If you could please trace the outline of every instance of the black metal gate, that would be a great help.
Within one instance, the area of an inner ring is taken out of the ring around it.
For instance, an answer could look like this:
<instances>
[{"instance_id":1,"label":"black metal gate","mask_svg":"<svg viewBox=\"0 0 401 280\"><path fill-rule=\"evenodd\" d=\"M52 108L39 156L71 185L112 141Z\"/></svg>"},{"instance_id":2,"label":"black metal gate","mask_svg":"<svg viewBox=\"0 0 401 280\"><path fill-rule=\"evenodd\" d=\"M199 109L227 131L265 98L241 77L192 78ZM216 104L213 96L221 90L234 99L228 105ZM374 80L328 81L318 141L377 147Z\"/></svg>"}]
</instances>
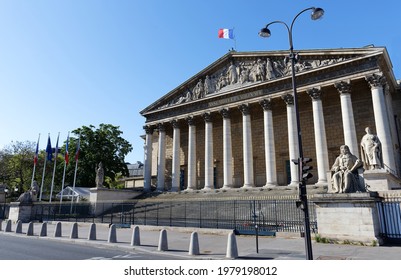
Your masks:
<instances>
[{"instance_id":1,"label":"black metal gate","mask_svg":"<svg viewBox=\"0 0 401 280\"><path fill-rule=\"evenodd\" d=\"M380 235L383 239L385 243L392 243L401 244L401 198L396 198L390 199L386 199L377 203L380 223Z\"/></svg>"}]
</instances>

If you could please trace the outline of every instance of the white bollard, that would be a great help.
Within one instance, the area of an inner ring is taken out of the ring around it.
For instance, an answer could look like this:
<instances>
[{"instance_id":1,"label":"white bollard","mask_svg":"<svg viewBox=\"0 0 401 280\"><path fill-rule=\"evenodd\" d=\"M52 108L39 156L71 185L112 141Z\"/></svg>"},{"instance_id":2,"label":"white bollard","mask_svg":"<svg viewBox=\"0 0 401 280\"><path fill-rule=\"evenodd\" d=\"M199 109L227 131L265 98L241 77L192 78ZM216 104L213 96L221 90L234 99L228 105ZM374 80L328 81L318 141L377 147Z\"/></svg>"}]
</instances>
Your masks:
<instances>
[{"instance_id":1,"label":"white bollard","mask_svg":"<svg viewBox=\"0 0 401 280\"><path fill-rule=\"evenodd\" d=\"M226 254L226 258L234 259L238 258L238 251L236 239L235 234L236 233L232 232L228 235L227 249Z\"/></svg>"},{"instance_id":2,"label":"white bollard","mask_svg":"<svg viewBox=\"0 0 401 280\"><path fill-rule=\"evenodd\" d=\"M131 246L140 246L140 231L139 226L135 226L133 230L131 242Z\"/></svg>"},{"instance_id":3,"label":"white bollard","mask_svg":"<svg viewBox=\"0 0 401 280\"><path fill-rule=\"evenodd\" d=\"M117 240L116 227L113 223L110 227L109 232L108 239L108 243L117 243Z\"/></svg>"},{"instance_id":4,"label":"white bollard","mask_svg":"<svg viewBox=\"0 0 401 280\"><path fill-rule=\"evenodd\" d=\"M34 224L33 222L29 222L27 231L26 235L29 236L33 236L34 234Z\"/></svg>"},{"instance_id":5,"label":"white bollard","mask_svg":"<svg viewBox=\"0 0 401 280\"><path fill-rule=\"evenodd\" d=\"M71 229L70 238L71 239L77 239L78 237L78 225L75 221L75 224L74 222Z\"/></svg>"},{"instance_id":6,"label":"white bollard","mask_svg":"<svg viewBox=\"0 0 401 280\"><path fill-rule=\"evenodd\" d=\"M7 220L6 227L5 228L5 232L11 232L12 228L11 220Z\"/></svg>"},{"instance_id":7,"label":"white bollard","mask_svg":"<svg viewBox=\"0 0 401 280\"><path fill-rule=\"evenodd\" d=\"M57 222L54 233L54 237L61 237L62 235L62 224L61 222Z\"/></svg>"},{"instance_id":8,"label":"white bollard","mask_svg":"<svg viewBox=\"0 0 401 280\"><path fill-rule=\"evenodd\" d=\"M88 236L88 240L95 240L97 239L96 224L94 223L93 222L90 226Z\"/></svg>"},{"instance_id":9,"label":"white bollard","mask_svg":"<svg viewBox=\"0 0 401 280\"><path fill-rule=\"evenodd\" d=\"M47 236L47 223L45 222L43 223L42 224L40 234L41 237Z\"/></svg>"},{"instance_id":10,"label":"white bollard","mask_svg":"<svg viewBox=\"0 0 401 280\"><path fill-rule=\"evenodd\" d=\"M192 232L190 241L189 250L189 255L199 255L200 253L199 247L198 234L197 232Z\"/></svg>"},{"instance_id":11,"label":"white bollard","mask_svg":"<svg viewBox=\"0 0 401 280\"><path fill-rule=\"evenodd\" d=\"M158 247L158 251L166 251L168 250L167 233L166 229L164 229L160 231L160 234Z\"/></svg>"},{"instance_id":12,"label":"white bollard","mask_svg":"<svg viewBox=\"0 0 401 280\"><path fill-rule=\"evenodd\" d=\"M16 231L14 232L18 233L22 233L22 221L18 220L16 224Z\"/></svg>"}]
</instances>

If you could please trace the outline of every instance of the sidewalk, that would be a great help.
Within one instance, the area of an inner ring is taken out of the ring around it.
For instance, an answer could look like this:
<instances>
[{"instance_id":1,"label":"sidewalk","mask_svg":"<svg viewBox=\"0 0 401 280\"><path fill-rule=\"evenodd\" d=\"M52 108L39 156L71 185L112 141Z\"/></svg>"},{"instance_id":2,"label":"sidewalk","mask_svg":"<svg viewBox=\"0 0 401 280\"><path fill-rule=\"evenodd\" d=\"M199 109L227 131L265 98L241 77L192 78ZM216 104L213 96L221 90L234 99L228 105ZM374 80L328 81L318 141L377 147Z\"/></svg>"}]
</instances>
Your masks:
<instances>
[{"instance_id":1,"label":"sidewalk","mask_svg":"<svg viewBox=\"0 0 401 280\"><path fill-rule=\"evenodd\" d=\"M23 223L21 233L16 233L16 223L11 224L11 232L6 232L6 222L2 221L0 234L12 234L35 238L54 239L64 242L72 242L90 246L118 247L128 251L133 250L162 254L191 259L227 259L228 236L233 231L229 230L194 228L160 227L150 226L139 226L140 232L140 246L132 246L131 241L133 233L133 228L116 228L116 243L108 242L110 231L108 224L96 224L96 240L88 240L90 223L78 223L78 238L70 238L73 222L62 222L62 237L54 237L56 222L47 223L47 236L39 236L42 228L42 223L34 223L33 236L26 236L28 223ZM240 236L235 236L239 259L305 260L305 242L303 238L297 237L273 237L259 236L257 240L255 236ZM369 246L316 243L312 240L313 259L328 260L401 260L401 246ZM188 255L191 239L191 235L195 230L198 235L200 255ZM158 250L161 229L166 229L168 249L163 251ZM256 240L258 244L258 252L257 254Z\"/></svg>"}]
</instances>

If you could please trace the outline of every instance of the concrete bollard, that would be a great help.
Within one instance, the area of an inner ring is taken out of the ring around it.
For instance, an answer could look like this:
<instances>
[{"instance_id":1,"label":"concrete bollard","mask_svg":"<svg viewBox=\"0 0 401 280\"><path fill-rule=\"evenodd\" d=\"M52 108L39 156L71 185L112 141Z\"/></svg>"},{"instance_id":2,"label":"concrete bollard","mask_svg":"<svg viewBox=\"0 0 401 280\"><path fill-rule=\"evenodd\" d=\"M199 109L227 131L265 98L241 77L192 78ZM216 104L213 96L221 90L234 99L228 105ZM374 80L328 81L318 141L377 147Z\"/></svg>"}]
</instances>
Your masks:
<instances>
[{"instance_id":1,"label":"concrete bollard","mask_svg":"<svg viewBox=\"0 0 401 280\"><path fill-rule=\"evenodd\" d=\"M226 258L234 259L238 258L238 251L236 239L235 234L236 233L232 232L228 235L227 249L226 254Z\"/></svg>"},{"instance_id":2,"label":"concrete bollard","mask_svg":"<svg viewBox=\"0 0 401 280\"><path fill-rule=\"evenodd\" d=\"M26 234L28 236L33 236L34 234L34 224L33 222L29 222L28 227Z\"/></svg>"},{"instance_id":3,"label":"concrete bollard","mask_svg":"<svg viewBox=\"0 0 401 280\"><path fill-rule=\"evenodd\" d=\"M166 251L168 250L167 233L166 229L164 229L160 231L160 234L158 247L158 251Z\"/></svg>"},{"instance_id":4,"label":"concrete bollard","mask_svg":"<svg viewBox=\"0 0 401 280\"><path fill-rule=\"evenodd\" d=\"M117 238L116 227L113 223L110 227L109 232L108 239L108 243L117 243Z\"/></svg>"},{"instance_id":5,"label":"concrete bollard","mask_svg":"<svg viewBox=\"0 0 401 280\"><path fill-rule=\"evenodd\" d=\"M189 251L189 255L199 255L200 253L199 247L198 234L197 232L192 232L190 240Z\"/></svg>"},{"instance_id":6,"label":"concrete bollard","mask_svg":"<svg viewBox=\"0 0 401 280\"><path fill-rule=\"evenodd\" d=\"M61 237L62 235L62 224L61 222L57 222L56 225L54 233L54 237Z\"/></svg>"},{"instance_id":7,"label":"concrete bollard","mask_svg":"<svg viewBox=\"0 0 401 280\"><path fill-rule=\"evenodd\" d=\"M18 220L16 224L16 231L15 232L20 234L21 232L22 234L22 221Z\"/></svg>"},{"instance_id":8,"label":"concrete bollard","mask_svg":"<svg viewBox=\"0 0 401 280\"><path fill-rule=\"evenodd\" d=\"M40 234L39 236L43 237L47 236L47 224L45 221L43 224L42 222Z\"/></svg>"},{"instance_id":9,"label":"concrete bollard","mask_svg":"<svg viewBox=\"0 0 401 280\"><path fill-rule=\"evenodd\" d=\"M95 240L97 239L96 224L94 223L93 222L90 226L88 236L88 240Z\"/></svg>"},{"instance_id":10,"label":"concrete bollard","mask_svg":"<svg viewBox=\"0 0 401 280\"><path fill-rule=\"evenodd\" d=\"M11 232L12 228L12 224L11 220L8 220L6 224L5 231L6 232Z\"/></svg>"},{"instance_id":11,"label":"concrete bollard","mask_svg":"<svg viewBox=\"0 0 401 280\"><path fill-rule=\"evenodd\" d=\"M140 231L139 226L135 226L133 229L132 237L131 242L131 246L140 246Z\"/></svg>"},{"instance_id":12,"label":"concrete bollard","mask_svg":"<svg viewBox=\"0 0 401 280\"><path fill-rule=\"evenodd\" d=\"M78 237L78 225L75 221L75 224L74 222L71 229L70 238L71 239L77 239Z\"/></svg>"}]
</instances>

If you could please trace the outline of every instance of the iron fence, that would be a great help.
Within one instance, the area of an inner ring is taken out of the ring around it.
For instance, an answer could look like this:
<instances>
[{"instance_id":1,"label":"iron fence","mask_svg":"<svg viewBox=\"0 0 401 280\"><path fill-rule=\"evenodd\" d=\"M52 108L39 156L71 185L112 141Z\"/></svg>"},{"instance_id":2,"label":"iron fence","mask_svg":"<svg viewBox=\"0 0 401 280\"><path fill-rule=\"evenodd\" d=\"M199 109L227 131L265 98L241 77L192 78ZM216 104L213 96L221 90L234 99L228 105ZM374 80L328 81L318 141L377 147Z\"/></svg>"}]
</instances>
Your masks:
<instances>
[{"instance_id":1,"label":"iron fence","mask_svg":"<svg viewBox=\"0 0 401 280\"><path fill-rule=\"evenodd\" d=\"M232 229L239 233L248 234L254 234L257 228L259 235L273 235L277 232L304 232L304 213L296 207L296 199L275 199L273 200L251 200L181 201L172 200L158 201L140 200L120 202L97 203L95 206L89 203L45 204L35 204L32 214L31 220L50 221L54 220L63 221L89 221L112 224L129 225L146 225L228 229ZM314 203L309 203L311 232L317 232L317 227ZM94 206L100 214L95 214Z\"/></svg>"},{"instance_id":2,"label":"iron fence","mask_svg":"<svg viewBox=\"0 0 401 280\"><path fill-rule=\"evenodd\" d=\"M396 197L394 198L385 198L381 201L377 202L377 206L380 225L380 235L383 239L385 243L394 243L401 244L401 208L400 210L401 202L401 197Z\"/></svg>"}]
</instances>

